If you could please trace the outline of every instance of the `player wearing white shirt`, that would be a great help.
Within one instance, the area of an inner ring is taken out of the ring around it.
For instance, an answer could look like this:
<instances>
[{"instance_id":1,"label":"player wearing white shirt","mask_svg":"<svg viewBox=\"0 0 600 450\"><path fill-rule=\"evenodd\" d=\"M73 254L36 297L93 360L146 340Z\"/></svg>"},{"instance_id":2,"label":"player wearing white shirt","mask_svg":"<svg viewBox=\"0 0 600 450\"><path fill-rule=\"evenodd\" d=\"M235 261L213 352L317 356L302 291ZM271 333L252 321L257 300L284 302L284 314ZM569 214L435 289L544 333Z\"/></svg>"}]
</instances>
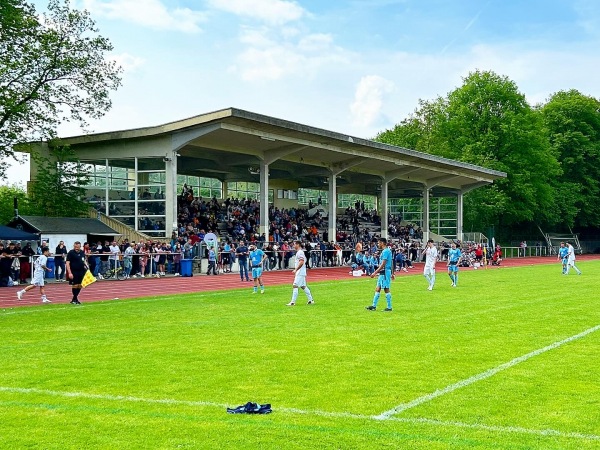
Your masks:
<instances>
[{"instance_id":1,"label":"player wearing white shirt","mask_svg":"<svg viewBox=\"0 0 600 450\"><path fill-rule=\"evenodd\" d=\"M295 276L293 284L293 289L291 301L286 306L294 306L298 296L298 288L301 288L305 293L308 299L307 305L315 304L310 290L306 284L306 257L302 247L301 241L294 241L294 249L296 250L295 265L293 272Z\"/></svg>"},{"instance_id":2,"label":"player wearing white shirt","mask_svg":"<svg viewBox=\"0 0 600 450\"><path fill-rule=\"evenodd\" d=\"M30 290L35 288L37 285L40 289L42 303L50 303L51 301L46 297L44 287L44 275L45 271L50 271L51 273L52 269L47 268L47 260L49 253L49 248L44 246L41 250L43 254L37 258L34 262L34 272L31 284L24 289L17 292L17 296L18 300L21 300L23 295Z\"/></svg>"},{"instance_id":3,"label":"player wearing white shirt","mask_svg":"<svg viewBox=\"0 0 600 450\"><path fill-rule=\"evenodd\" d=\"M432 291L435 283L435 265L437 261L438 256L438 252L436 248L432 239L427 241L427 247L425 253L426 256L424 270L424 275L428 282L429 283L428 290Z\"/></svg>"},{"instance_id":4,"label":"player wearing white shirt","mask_svg":"<svg viewBox=\"0 0 600 450\"><path fill-rule=\"evenodd\" d=\"M576 267L575 262L576 257L575 256L575 252L574 248L569 241L566 244L568 249L567 260L566 274L568 275L570 267L571 267L576 271L579 276L582 272Z\"/></svg>"}]
</instances>

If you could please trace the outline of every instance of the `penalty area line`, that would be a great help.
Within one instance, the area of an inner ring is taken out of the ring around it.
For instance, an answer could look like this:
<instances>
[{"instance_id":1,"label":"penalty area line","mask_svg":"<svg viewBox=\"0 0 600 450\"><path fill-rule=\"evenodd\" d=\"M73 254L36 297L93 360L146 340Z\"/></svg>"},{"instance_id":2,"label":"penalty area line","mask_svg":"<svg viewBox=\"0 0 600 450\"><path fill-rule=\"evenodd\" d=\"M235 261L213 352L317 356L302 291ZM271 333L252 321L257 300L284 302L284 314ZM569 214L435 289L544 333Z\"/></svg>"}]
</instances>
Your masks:
<instances>
[{"instance_id":1,"label":"penalty area line","mask_svg":"<svg viewBox=\"0 0 600 450\"><path fill-rule=\"evenodd\" d=\"M392 416L425 403L442 396L448 394L477 382L488 378L500 372L513 367L521 363L541 354L557 348L563 345L579 339L600 329L600 325L597 325L576 335L567 338L553 343L545 347L533 351L493 368L435 391L417 398L409 402L401 404L374 417L380 420L388 419Z\"/></svg>"},{"instance_id":2,"label":"penalty area line","mask_svg":"<svg viewBox=\"0 0 600 450\"><path fill-rule=\"evenodd\" d=\"M438 427L465 428L500 433L509 433L526 434L542 436L548 436L586 440L600 441L600 436L598 435L575 432L566 432L550 429L529 429L521 427L487 425L481 424L472 424L454 421L447 421L425 418L403 418L389 417L385 420L413 425L426 425ZM43 389L0 386L0 392L24 394L37 394L67 398L89 399L167 405L171 406L176 405L218 408L225 408L229 405L214 402L171 399L155 399L131 396L48 390ZM343 412L334 412L315 410L305 410L281 407L274 410L277 412L331 418L345 418L381 422L379 416L368 415Z\"/></svg>"}]
</instances>

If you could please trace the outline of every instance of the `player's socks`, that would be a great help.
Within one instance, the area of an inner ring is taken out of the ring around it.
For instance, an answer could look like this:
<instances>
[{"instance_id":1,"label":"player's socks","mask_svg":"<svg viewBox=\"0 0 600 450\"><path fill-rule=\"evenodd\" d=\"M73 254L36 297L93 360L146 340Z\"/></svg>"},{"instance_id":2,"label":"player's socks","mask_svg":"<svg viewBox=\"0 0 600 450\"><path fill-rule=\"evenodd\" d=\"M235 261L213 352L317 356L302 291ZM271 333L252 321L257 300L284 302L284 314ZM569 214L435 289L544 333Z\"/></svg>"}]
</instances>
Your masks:
<instances>
[{"instance_id":1,"label":"player's socks","mask_svg":"<svg viewBox=\"0 0 600 450\"><path fill-rule=\"evenodd\" d=\"M379 300L380 294L380 292L375 292L373 300L373 306L376 307Z\"/></svg>"},{"instance_id":2,"label":"player's socks","mask_svg":"<svg viewBox=\"0 0 600 450\"><path fill-rule=\"evenodd\" d=\"M309 301L313 301L312 293L308 287L309 286L305 286L304 291Z\"/></svg>"},{"instance_id":3,"label":"player's socks","mask_svg":"<svg viewBox=\"0 0 600 450\"><path fill-rule=\"evenodd\" d=\"M386 296L387 308L391 310L392 308L392 297L391 293L386 293L385 296Z\"/></svg>"},{"instance_id":4,"label":"player's socks","mask_svg":"<svg viewBox=\"0 0 600 450\"><path fill-rule=\"evenodd\" d=\"M296 302L298 295L298 288L296 287L294 288L293 289L291 302L294 303Z\"/></svg>"}]
</instances>

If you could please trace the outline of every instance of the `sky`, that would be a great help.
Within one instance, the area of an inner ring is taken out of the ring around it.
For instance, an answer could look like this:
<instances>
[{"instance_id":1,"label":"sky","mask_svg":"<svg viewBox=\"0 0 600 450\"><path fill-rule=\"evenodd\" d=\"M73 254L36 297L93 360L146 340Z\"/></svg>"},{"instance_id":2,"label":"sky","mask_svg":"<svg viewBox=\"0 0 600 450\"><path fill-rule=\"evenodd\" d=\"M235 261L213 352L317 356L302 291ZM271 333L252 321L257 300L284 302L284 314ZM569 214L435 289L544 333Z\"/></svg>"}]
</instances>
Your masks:
<instances>
[{"instance_id":1,"label":"sky","mask_svg":"<svg viewBox=\"0 0 600 450\"><path fill-rule=\"evenodd\" d=\"M102 35L110 40L115 49L109 56L124 67L122 87L111 95L113 107L102 119L91 122L90 131L101 132L157 125L229 107L233 107L359 137L372 138L406 118L417 108L419 99L430 100L454 90L472 70L491 70L514 81L531 105L545 102L555 91L574 89L600 99L600 85L597 81L600 64L600 0L148 0L71 0L72 7L89 10ZM22 183L28 179L28 166L15 166L8 181ZM71 123L58 129L61 137L84 133ZM39 12L45 8L47 1L33 0Z\"/></svg>"}]
</instances>

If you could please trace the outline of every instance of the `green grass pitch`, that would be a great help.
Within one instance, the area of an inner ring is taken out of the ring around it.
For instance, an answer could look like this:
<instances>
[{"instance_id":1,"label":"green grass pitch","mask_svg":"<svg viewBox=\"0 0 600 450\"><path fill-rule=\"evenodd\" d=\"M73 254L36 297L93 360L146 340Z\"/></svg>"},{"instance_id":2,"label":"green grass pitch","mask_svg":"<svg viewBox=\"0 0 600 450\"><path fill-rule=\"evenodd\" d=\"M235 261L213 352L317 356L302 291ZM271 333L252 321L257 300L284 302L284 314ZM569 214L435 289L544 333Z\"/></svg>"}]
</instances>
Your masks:
<instances>
[{"instance_id":1,"label":"green grass pitch","mask_svg":"<svg viewBox=\"0 0 600 450\"><path fill-rule=\"evenodd\" d=\"M317 304L308 307L302 291L295 307L286 307L292 286L267 286L266 294L252 295L250 289L85 304L81 307L54 305L0 311L0 448L80 449L84 448L129 449L309 448L330 449L410 448L435 449L457 448L558 449L600 448L600 295L600 261L581 262L582 275L562 276L560 265L461 271L458 289L451 288L448 276L438 269L436 288L430 293L422 276L401 277L392 284L394 312L386 313L383 295L377 312L365 311L372 299L375 281L367 278L310 284ZM226 415L226 408L248 402L272 403L272 415Z\"/></svg>"}]
</instances>

